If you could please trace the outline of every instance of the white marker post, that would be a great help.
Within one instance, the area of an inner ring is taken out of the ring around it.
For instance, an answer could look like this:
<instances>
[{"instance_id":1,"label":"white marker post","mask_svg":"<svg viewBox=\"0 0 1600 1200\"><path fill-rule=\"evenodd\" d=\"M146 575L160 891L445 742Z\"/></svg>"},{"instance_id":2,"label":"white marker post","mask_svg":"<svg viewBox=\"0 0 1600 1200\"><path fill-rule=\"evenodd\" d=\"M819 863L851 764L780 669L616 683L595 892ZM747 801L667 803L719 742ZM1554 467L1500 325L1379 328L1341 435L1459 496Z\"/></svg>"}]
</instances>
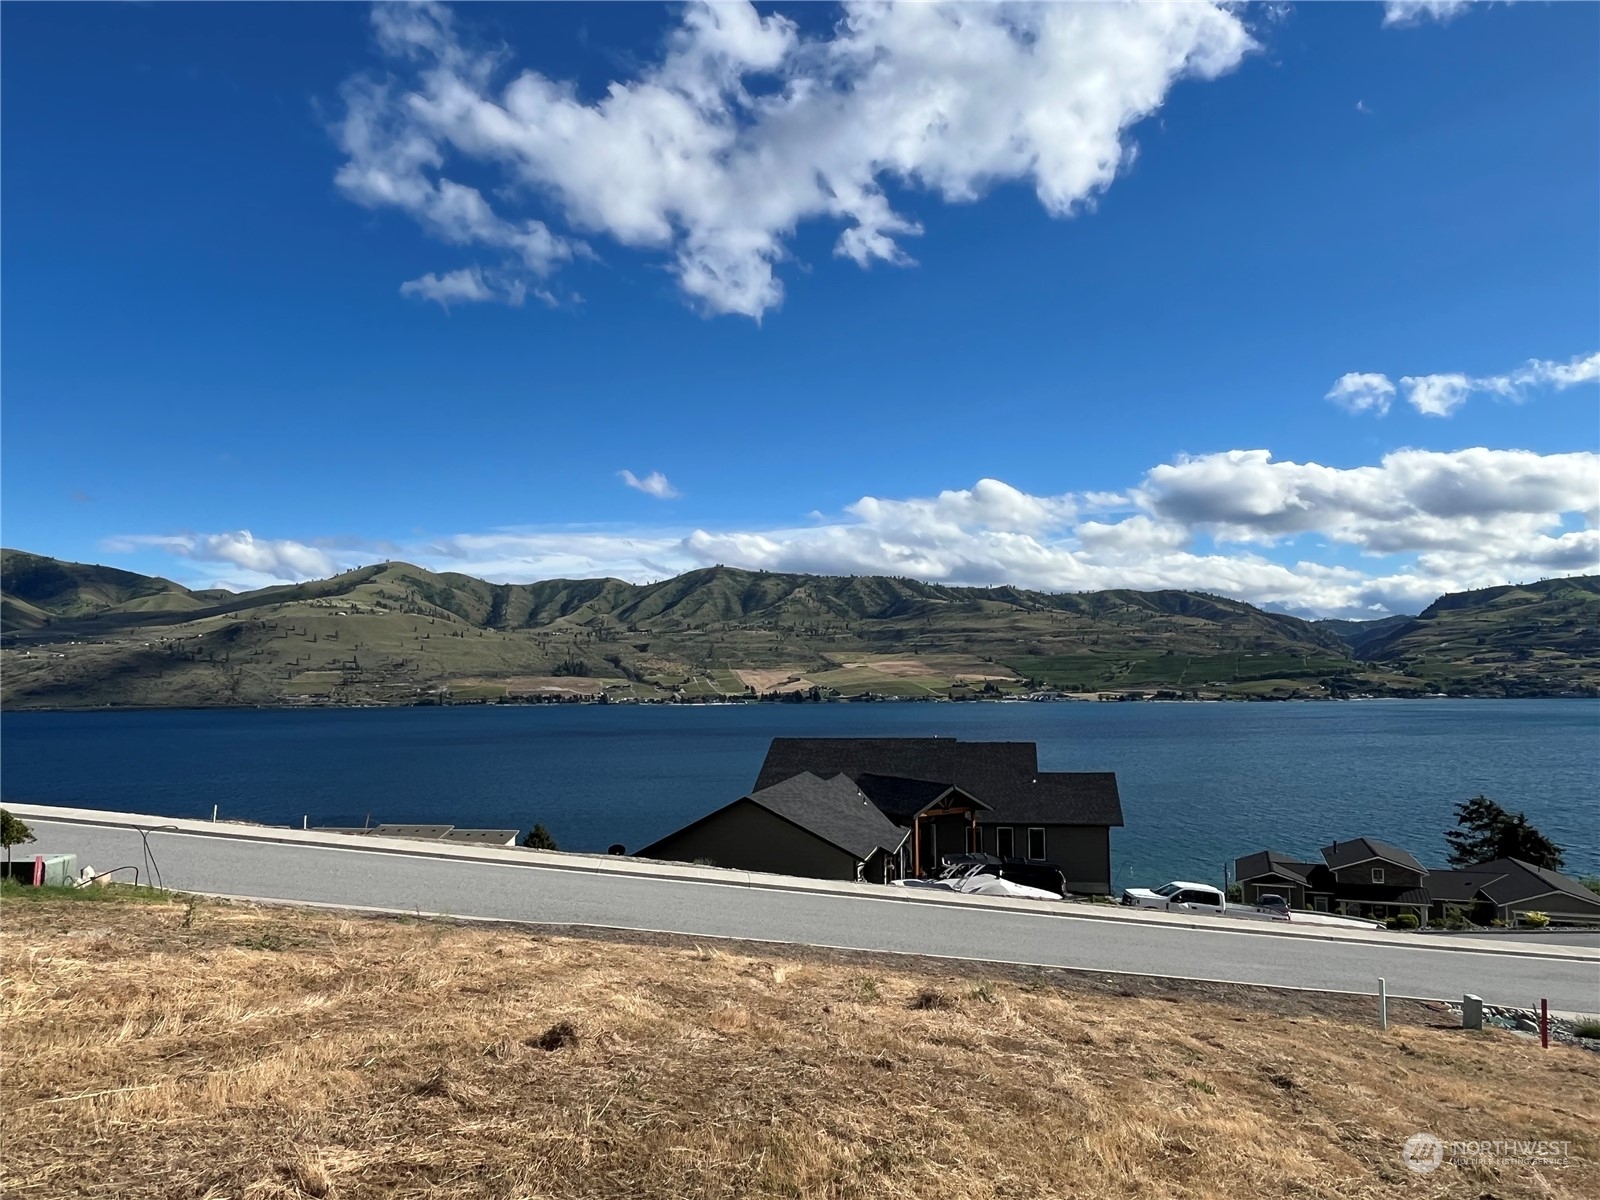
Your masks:
<instances>
[{"instance_id":1,"label":"white marker post","mask_svg":"<svg viewBox=\"0 0 1600 1200\"><path fill-rule=\"evenodd\" d=\"M1386 980L1380 976L1378 983L1380 1029L1387 1030L1387 991Z\"/></svg>"},{"instance_id":2,"label":"white marker post","mask_svg":"<svg viewBox=\"0 0 1600 1200\"><path fill-rule=\"evenodd\" d=\"M213 813L212 820L215 824L218 818L218 805L214 803L213 808Z\"/></svg>"}]
</instances>

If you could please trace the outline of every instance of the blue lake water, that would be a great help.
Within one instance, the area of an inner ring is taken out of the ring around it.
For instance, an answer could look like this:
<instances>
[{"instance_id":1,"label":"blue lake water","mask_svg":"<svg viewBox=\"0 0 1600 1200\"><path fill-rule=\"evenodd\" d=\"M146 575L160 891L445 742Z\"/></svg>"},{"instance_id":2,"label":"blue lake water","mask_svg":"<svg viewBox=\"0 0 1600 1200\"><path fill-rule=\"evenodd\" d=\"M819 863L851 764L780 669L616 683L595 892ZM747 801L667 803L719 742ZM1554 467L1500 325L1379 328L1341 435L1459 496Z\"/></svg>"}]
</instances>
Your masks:
<instances>
[{"instance_id":1,"label":"blue lake water","mask_svg":"<svg viewBox=\"0 0 1600 1200\"><path fill-rule=\"evenodd\" d=\"M1566 850L1571 873L1600 875L1600 704L1592 700L1408 701L1283 704L956 704L482 707L297 711L176 711L6 714L0 721L0 786L6 799L207 818L216 803L224 816L281 824L361 824L363 820L503 827L546 823L565 849L600 850L617 841L631 850L748 791L773 736L940 736L1038 742L1041 769L1116 771L1128 826L1112 835L1116 885L1181 877L1219 878L1223 862L1262 846L1309 856L1332 839L1370 834L1405 846L1431 865L1443 865L1453 805L1480 792L1522 812Z\"/></svg>"}]
</instances>

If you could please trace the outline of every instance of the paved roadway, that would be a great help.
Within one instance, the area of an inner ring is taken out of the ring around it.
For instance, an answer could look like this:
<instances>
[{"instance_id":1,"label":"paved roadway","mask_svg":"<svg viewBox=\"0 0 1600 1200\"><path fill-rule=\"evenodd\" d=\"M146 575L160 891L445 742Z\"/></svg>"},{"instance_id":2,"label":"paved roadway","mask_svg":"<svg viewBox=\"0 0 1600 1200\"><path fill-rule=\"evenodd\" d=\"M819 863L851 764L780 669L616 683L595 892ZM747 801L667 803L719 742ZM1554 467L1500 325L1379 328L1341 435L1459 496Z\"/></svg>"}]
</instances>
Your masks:
<instances>
[{"instance_id":1,"label":"paved roadway","mask_svg":"<svg viewBox=\"0 0 1600 1200\"><path fill-rule=\"evenodd\" d=\"M191 833L152 833L149 840L166 887L196 892L533 922L585 925L1165 976L1371 993L1382 975L1392 995L1452 999L1474 992L1490 1003L1529 1006L1546 997L1556 1012L1600 1012L1600 958L1549 957L1375 942L1353 942L1149 924L841 894L820 894L660 877L607 874L366 850L253 841ZM36 853L71 852L98 869L144 862L139 836L129 828L59 823L28 817L39 843L26 849Z\"/></svg>"}]
</instances>

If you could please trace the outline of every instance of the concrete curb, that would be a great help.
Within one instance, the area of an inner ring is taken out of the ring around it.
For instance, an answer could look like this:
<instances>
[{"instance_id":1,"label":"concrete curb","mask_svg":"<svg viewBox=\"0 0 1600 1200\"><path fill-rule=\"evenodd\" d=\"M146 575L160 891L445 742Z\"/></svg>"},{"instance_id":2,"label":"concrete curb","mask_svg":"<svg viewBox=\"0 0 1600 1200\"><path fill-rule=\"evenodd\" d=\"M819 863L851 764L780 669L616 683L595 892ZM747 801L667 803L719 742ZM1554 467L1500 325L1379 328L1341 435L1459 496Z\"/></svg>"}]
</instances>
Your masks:
<instances>
[{"instance_id":1,"label":"concrete curb","mask_svg":"<svg viewBox=\"0 0 1600 1200\"><path fill-rule=\"evenodd\" d=\"M1464 939L1447 944L1388 931L1345 930L1213 917L1199 917L1091 904L1051 906L1040 901L975 896L861 883L818 880L612 856L502 848L446 845L404 839L342 834L139 814L17 803L7 807L22 818L48 823L90 826L352 852L566 871L592 875L615 875L816 895L842 895L888 902L941 905L968 910L1006 911L1037 916L1359 944L1402 945L1419 950L1600 962L1600 950L1582 947L1473 944Z\"/></svg>"}]
</instances>

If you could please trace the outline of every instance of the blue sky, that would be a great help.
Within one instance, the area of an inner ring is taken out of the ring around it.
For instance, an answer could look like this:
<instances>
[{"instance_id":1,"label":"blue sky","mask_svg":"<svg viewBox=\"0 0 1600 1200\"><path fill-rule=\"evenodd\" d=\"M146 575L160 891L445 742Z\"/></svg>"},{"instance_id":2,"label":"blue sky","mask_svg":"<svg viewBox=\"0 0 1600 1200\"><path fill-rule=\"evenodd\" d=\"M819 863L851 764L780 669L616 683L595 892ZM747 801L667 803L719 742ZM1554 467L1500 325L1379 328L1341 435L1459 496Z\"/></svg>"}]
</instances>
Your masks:
<instances>
[{"instance_id":1,"label":"blue sky","mask_svg":"<svg viewBox=\"0 0 1600 1200\"><path fill-rule=\"evenodd\" d=\"M8 5L3 42L3 536L7 546L167 575L193 585L259 586L393 556L500 579L612 574L641 580L712 562L1046 587L1195 586L1302 613L1414 611L1443 590L1597 569L1600 478L1600 6L1442 3L1411 11L1368 5L920 8L875 16L829 6L508 5L374 10L351 5Z\"/></svg>"}]
</instances>

